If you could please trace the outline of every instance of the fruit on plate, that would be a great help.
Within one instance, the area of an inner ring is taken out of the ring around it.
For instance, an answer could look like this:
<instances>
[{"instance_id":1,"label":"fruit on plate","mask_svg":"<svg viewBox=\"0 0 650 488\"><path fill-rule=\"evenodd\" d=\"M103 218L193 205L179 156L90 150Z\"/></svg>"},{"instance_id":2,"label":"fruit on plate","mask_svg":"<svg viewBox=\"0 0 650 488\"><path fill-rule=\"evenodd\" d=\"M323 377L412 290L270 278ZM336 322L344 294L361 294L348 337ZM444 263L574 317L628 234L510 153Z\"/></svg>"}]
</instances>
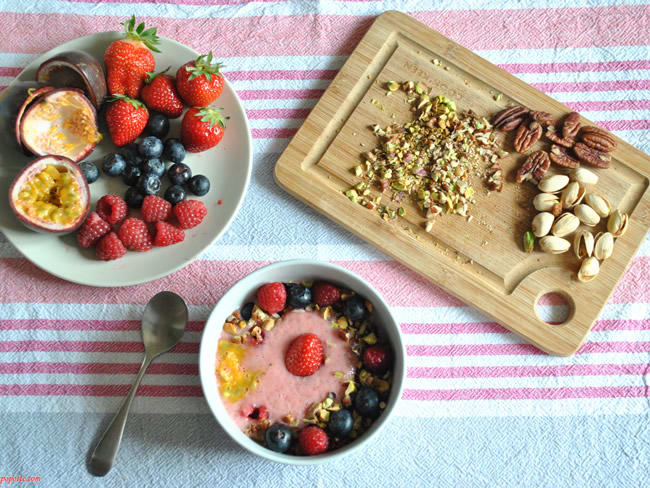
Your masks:
<instances>
[{"instance_id":1,"label":"fruit on plate","mask_svg":"<svg viewBox=\"0 0 650 488\"><path fill-rule=\"evenodd\" d=\"M95 212L91 212L86 220L77 233L77 240L80 245L85 248L89 248L96 244L99 240L101 238L108 233L111 229L110 225Z\"/></svg>"},{"instance_id":2,"label":"fruit on plate","mask_svg":"<svg viewBox=\"0 0 650 488\"><path fill-rule=\"evenodd\" d=\"M153 242L154 246L164 247L175 244L184 240L185 235L183 230L171 224L161 221L155 222L155 232Z\"/></svg>"},{"instance_id":3,"label":"fruit on plate","mask_svg":"<svg viewBox=\"0 0 650 488\"><path fill-rule=\"evenodd\" d=\"M195 200L187 200L177 203L173 208L173 212L177 219L182 229L190 229L200 224L203 219L207 214L207 210L203 202Z\"/></svg>"},{"instance_id":4,"label":"fruit on plate","mask_svg":"<svg viewBox=\"0 0 650 488\"><path fill-rule=\"evenodd\" d=\"M72 232L81 226L89 212L90 195L88 186L82 171L76 163L65 157L53 155L48 155L37 159L28 164L15 178L9 190L9 205L19 221L32 230L60 234Z\"/></svg>"},{"instance_id":5,"label":"fruit on plate","mask_svg":"<svg viewBox=\"0 0 650 488\"><path fill-rule=\"evenodd\" d=\"M146 106L151 110L154 110L166 115L170 118L176 118L181 115L184 107L183 103L176 90L175 81L173 77L162 72L157 74L150 73L148 74L141 92L141 97Z\"/></svg>"},{"instance_id":6,"label":"fruit on plate","mask_svg":"<svg viewBox=\"0 0 650 488\"><path fill-rule=\"evenodd\" d=\"M122 23L125 29L125 39L113 41L104 53L104 61L108 84L108 93L112 95L121 94L133 98L138 98L148 74L155 70L155 60L151 51L160 52L156 46L159 41L156 27L145 30L145 26L142 22L136 27L136 20L133 15L129 20Z\"/></svg>"},{"instance_id":7,"label":"fruit on plate","mask_svg":"<svg viewBox=\"0 0 650 488\"><path fill-rule=\"evenodd\" d=\"M209 105L221 95L224 85L224 76L220 73L221 63L212 63L213 59L212 52L207 55L201 55L196 60L186 63L177 70L176 77L176 88L181 98L187 105L201 107Z\"/></svg>"},{"instance_id":8,"label":"fruit on plate","mask_svg":"<svg viewBox=\"0 0 650 488\"><path fill-rule=\"evenodd\" d=\"M114 194L107 194L100 198L97 203L97 212L100 217L111 225L115 225L125 219L128 213L128 208L126 202L118 196Z\"/></svg>"},{"instance_id":9,"label":"fruit on plate","mask_svg":"<svg viewBox=\"0 0 650 488\"><path fill-rule=\"evenodd\" d=\"M220 142L224 135L226 117L221 114L221 108L203 108L193 107L186 112L183 118L181 126L181 140L186 150L190 152L202 152L215 146Z\"/></svg>"},{"instance_id":10,"label":"fruit on plate","mask_svg":"<svg viewBox=\"0 0 650 488\"><path fill-rule=\"evenodd\" d=\"M42 63L38 69L35 77L37 81L59 88L80 88L98 110L107 94L107 90L104 71L101 65L92 55L80 50L72 50L59 53Z\"/></svg>"},{"instance_id":11,"label":"fruit on plate","mask_svg":"<svg viewBox=\"0 0 650 488\"><path fill-rule=\"evenodd\" d=\"M117 94L110 99L111 102L106 111L106 119L110 136L116 146L121 147L133 142L143 131L147 123L149 116L147 108L139 101L129 97Z\"/></svg>"},{"instance_id":12,"label":"fruit on plate","mask_svg":"<svg viewBox=\"0 0 650 488\"><path fill-rule=\"evenodd\" d=\"M120 227L117 235L120 240L128 250L142 252L150 250L153 245L150 233L145 222L139 219L131 217L125 220Z\"/></svg>"},{"instance_id":13,"label":"fruit on plate","mask_svg":"<svg viewBox=\"0 0 650 488\"><path fill-rule=\"evenodd\" d=\"M48 91L39 96L30 104L22 115L18 129L23 147L31 153L38 156L51 155L60 155L68 158L76 162L80 161L91 153L101 139L101 135L98 130L96 111L94 106L80 89L61 88Z\"/></svg>"},{"instance_id":14,"label":"fruit on plate","mask_svg":"<svg viewBox=\"0 0 650 488\"><path fill-rule=\"evenodd\" d=\"M100 239L96 247L96 254L98 259L106 261L114 260L120 258L128 251L115 232L110 232Z\"/></svg>"},{"instance_id":15,"label":"fruit on plate","mask_svg":"<svg viewBox=\"0 0 650 488\"><path fill-rule=\"evenodd\" d=\"M18 146L23 149L20 133L20 123L23 115L28 106L37 98L42 94L55 88L33 81L21 81L13 84L4 90L0 99L0 115L9 122L9 130L13 132Z\"/></svg>"},{"instance_id":16,"label":"fruit on plate","mask_svg":"<svg viewBox=\"0 0 650 488\"><path fill-rule=\"evenodd\" d=\"M143 201L141 211L144 222L154 222L167 220L171 217L172 209L171 203L155 195L147 195Z\"/></svg>"}]
</instances>

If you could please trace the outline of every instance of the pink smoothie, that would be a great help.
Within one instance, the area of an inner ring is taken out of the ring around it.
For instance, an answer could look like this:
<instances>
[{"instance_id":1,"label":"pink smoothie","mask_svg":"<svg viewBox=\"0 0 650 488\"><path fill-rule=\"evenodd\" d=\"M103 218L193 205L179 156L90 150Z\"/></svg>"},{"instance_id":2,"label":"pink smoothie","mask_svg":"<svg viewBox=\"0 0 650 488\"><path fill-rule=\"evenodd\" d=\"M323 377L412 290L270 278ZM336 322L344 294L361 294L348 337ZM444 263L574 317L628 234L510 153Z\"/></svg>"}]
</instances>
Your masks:
<instances>
[{"instance_id":1,"label":"pink smoothie","mask_svg":"<svg viewBox=\"0 0 650 488\"><path fill-rule=\"evenodd\" d=\"M337 330L331 327L329 322L320 317L318 313L295 310L289 313L270 331L266 332L264 343L258 346L248 346L243 365L248 371L264 371L258 386L239 401L231 402L222 398L227 411L240 428L244 428L251 420L240 413L246 406L267 406L270 422L280 422L288 413L296 419L302 420L311 404L323 400L330 392L334 392L338 399L342 398L345 388L341 378L337 378L333 373L339 371L345 373L345 379L352 379L357 359L347 343L338 335ZM298 336L305 333L315 333L323 343L327 361L316 373L307 377L294 376L285 368L284 357L289 344ZM230 336L224 332L221 339L228 339Z\"/></svg>"}]
</instances>

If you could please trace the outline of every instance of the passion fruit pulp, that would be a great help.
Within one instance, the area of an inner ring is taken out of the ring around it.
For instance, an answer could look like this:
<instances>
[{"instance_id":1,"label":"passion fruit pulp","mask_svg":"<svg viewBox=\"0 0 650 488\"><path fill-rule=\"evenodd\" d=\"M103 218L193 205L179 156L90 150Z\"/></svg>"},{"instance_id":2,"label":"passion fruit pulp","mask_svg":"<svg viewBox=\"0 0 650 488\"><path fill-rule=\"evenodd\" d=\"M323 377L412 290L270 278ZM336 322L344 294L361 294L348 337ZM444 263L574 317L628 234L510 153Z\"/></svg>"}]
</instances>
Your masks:
<instances>
[{"instance_id":1,"label":"passion fruit pulp","mask_svg":"<svg viewBox=\"0 0 650 488\"><path fill-rule=\"evenodd\" d=\"M79 166L71 160L65 157L48 155L37 159L30 163L16 176L9 190L9 205L19 221L32 230L60 234L69 233L81 226L88 214L90 206L90 195L88 185Z\"/></svg>"}]
</instances>

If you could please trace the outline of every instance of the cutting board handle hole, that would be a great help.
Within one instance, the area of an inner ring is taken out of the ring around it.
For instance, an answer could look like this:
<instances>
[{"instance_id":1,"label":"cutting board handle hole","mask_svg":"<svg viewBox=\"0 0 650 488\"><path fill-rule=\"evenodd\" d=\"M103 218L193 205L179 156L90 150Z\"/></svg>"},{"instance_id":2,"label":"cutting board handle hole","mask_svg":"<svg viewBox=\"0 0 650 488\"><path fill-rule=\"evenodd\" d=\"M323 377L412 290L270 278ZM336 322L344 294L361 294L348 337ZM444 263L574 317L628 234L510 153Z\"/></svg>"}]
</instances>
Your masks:
<instances>
[{"instance_id":1,"label":"cutting board handle hole","mask_svg":"<svg viewBox=\"0 0 650 488\"><path fill-rule=\"evenodd\" d=\"M535 311L538 317L543 321L551 325L557 326L564 325L573 314L574 310L574 304L570 297L560 292L550 292L539 296L535 304Z\"/></svg>"}]
</instances>

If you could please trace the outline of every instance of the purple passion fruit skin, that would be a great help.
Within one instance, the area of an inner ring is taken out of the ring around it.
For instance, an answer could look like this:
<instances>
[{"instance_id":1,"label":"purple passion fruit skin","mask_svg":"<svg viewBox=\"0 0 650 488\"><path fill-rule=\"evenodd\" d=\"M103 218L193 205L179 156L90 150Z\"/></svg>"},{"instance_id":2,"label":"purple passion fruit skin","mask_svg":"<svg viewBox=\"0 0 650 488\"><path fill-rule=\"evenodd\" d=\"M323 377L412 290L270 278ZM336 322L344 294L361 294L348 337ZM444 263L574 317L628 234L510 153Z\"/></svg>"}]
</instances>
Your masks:
<instances>
[{"instance_id":1,"label":"purple passion fruit skin","mask_svg":"<svg viewBox=\"0 0 650 488\"><path fill-rule=\"evenodd\" d=\"M75 88L82 89L95 108L99 109L107 93L107 89L104 70L99 62L91 55L83 51L73 50L60 53L50 58L41 64L36 73L36 80L58 88Z\"/></svg>"},{"instance_id":2,"label":"purple passion fruit skin","mask_svg":"<svg viewBox=\"0 0 650 488\"><path fill-rule=\"evenodd\" d=\"M90 205L90 194L88 185L79 166L70 159L60 156L47 155L36 159L24 167L11 184L9 191L9 204L17 219L29 229L39 232L61 235L72 232L81 226L89 213Z\"/></svg>"},{"instance_id":3,"label":"purple passion fruit skin","mask_svg":"<svg viewBox=\"0 0 650 488\"><path fill-rule=\"evenodd\" d=\"M62 88L52 90L42 95L29 105L21 119L19 131L22 143L26 150L37 156L54 155L60 155L77 162L81 161L91 153L101 139L97 124L97 114L94 106L79 89Z\"/></svg>"},{"instance_id":4,"label":"purple passion fruit skin","mask_svg":"<svg viewBox=\"0 0 650 488\"><path fill-rule=\"evenodd\" d=\"M6 127L10 132L14 134L15 140L21 150L23 150L19 129L22 117L30 104L41 95L55 88L35 81L21 81L12 84L0 94L0 116L3 120L2 121L3 130Z\"/></svg>"}]
</instances>

